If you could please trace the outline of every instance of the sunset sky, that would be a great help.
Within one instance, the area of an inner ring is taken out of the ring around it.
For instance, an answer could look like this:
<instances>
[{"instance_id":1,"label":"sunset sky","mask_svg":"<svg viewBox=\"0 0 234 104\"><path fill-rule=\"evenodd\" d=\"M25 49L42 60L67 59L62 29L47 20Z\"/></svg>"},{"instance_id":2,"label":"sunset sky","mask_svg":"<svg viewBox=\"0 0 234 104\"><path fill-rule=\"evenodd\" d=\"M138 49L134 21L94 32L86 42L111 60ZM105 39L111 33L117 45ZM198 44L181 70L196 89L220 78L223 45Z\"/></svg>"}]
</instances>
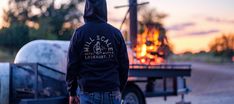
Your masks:
<instances>
[{"instance_id":1,"label":"sunset sky","mask_svg":"<svg viewBox=\"0 0 234 104\"><path fill-rule=\"evenodd\" d=\"M211 40L216 37L224 33L234 33L234 0L138 0L138 3L148 1L150 2L149 7L151 8L155 8L159 11L168 14L168 17L163 21L164 25L168 31L167 35L173 44L176 53L180 53L186 51L191 51L196 52L202 50L208 50L208 45ZM120 9L114 9L114 7L119 5L128 4L128 0L107 0L108 4L109 14L109 22L118 28L126 12L126 8ZM0 0L0 9L7 6L7 0ZM60 1L65 1L63 0L57 0ZM1 19L0 22L1 24Z\"/></svg>"}]
</instances>

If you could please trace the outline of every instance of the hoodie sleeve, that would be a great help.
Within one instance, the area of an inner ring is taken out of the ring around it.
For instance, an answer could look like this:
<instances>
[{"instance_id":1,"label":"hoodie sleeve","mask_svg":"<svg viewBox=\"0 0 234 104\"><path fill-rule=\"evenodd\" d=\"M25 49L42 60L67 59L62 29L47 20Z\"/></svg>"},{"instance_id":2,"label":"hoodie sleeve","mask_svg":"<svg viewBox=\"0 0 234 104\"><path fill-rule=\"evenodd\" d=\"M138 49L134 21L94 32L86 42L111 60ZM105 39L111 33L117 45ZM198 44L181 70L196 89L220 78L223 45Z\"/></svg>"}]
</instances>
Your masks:
<instances>
[{"instance_id":1,"label":"hoodie sleeve","mask_svg":"<svg viewBox=\"0 0 234 104\"><path fill-rule=\"evenodd\" d=\"M120 67L119 70L120 86L120 91L122 92L124 89L127 83L128 75L129 67L129 63L127 50L125 42L120 32L120 37L121 37L119 49L121 50L119 50L118 59Z\"/></svg>"},{"instance_id":2,"label":"hoodie sleeve","mask_svg":"<svg viewBox=\"0 0 234 104\"><path fill-rule=\"evenodd\" d=\"M77 35L77 31L75 31L71 39L69 48L68 52L67 61L68 61L67 68L66 80L67 84L67 89L70 97L71 96L76 96L76 92L78 85L77 80L79 68L79 61L80 57L79 55L81 51L78 47L79 41L77 38L78 34Z\"/></svg>"}]
</instances>

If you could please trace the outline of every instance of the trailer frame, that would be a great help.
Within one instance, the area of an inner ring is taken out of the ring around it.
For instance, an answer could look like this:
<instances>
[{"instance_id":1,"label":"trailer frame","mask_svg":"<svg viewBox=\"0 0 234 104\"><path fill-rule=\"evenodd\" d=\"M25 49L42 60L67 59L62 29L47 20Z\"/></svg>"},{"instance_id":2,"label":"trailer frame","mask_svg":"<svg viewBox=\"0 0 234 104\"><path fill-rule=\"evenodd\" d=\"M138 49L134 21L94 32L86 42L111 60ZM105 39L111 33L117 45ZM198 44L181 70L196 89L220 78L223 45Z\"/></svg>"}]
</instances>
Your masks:
<instances>
[{"instance_id":1,"label":"trailer frame","mask_svg":"<svg viewBox=\"0 0 234 104\"><path fill-rule=\"evenodd\" d=\"M129 92L133 95L137 97L139 101L138 104L144 104L146 103L145 98L148 97L164 97L164 100L167 100L167 96L175 96L182 95L182 99L184 99L184 94L188 93L190 90L187 86L186 82L186 78L191 76L192 66L187 64L181 65L183 64L177 65L179 64L171 64L149 65L137 64L133 64L129 66L130 70L129 71L129 78L125 89L122 94L124 101L125 101L129 100L125 98ZM30 98L22 98L21 102L19 104L28 104L34 102L44 102L42 97L41 99L38 95L39 94L38 90L39 86L38 79L41 74L38 67L42 67L49 71L51 71L57 75L65 76L65 73L63 73L57 70L40 63L26 63L16 64L10 63L6 66L9 66L9 104L17 104L19 103L14 102L18 96L15 95L13 74L15 69L13 68L17 67L30 72L28 73L34 73L35 81L34 83L35 89L32 89L34 96ZM160 92L155 91L154 82L159 80L163 81L162 82L163 90ZM45 100L51 100L52 103L54 100L67 101L66 95L62 96L58 96L54 98L56 99L50 98L52 99L43 99ZM168 89L167 85L168 83L172 83L172 89ZM145 84L145 89L142 89L140 84ZM152 88L148 92L146 87ZM172 80L168 82L168 78ZM182 84L182 88L178 86ZM61 103L64 104L64 102Z\"/></svg>"}]
</instances>

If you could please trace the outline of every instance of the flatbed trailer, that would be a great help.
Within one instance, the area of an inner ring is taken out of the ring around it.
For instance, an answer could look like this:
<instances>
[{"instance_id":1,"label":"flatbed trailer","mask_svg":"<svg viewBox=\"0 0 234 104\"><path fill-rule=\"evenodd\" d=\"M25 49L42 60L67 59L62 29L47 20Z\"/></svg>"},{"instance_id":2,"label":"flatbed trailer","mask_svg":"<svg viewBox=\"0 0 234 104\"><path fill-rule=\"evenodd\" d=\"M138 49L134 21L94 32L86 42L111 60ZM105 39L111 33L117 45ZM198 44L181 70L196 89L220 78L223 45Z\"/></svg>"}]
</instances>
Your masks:
<instances>
[{"instance_id":1,"label":"flatbed trailer","mask_svg":"<svg viewBox=\"0 0 234 104\"><path fill-rule=\"evenodd\" d=\"M167 96L176 96L181 95L182 97L181 102L184 102L184 94L185 94L191 91L190 90L187 86L186 82L186 78L190 77L192 68L191 65L185 64L170 64L150 65L134 64L130 66L128 83L125 90L123 94L124 101L130 104L145 104L145 97L164 97L164 100L167 100ZM134 102L132 101L134 100L130 100L126 98L128 98L139 99Z\"/></svg>"},{"instance_id":2,"label":"flatbed trailer","mask_svg":"<svg viewBox=\"0 0 234 104\"><path fill-rule=\"evenodd\" d=\"M15 64L5 63L0 65L0 98L1 104L66 104L68 96L66 90L65 78L65 74L57 70L42 64L38 63L33 63ZM146 104L145 97L164 97L165 100L167 100L167 96L178 96L180 93L182 96L190 91L186 84L186 78L191 76L191 65L162 64L160 65L140 65L134 64L136 65L130 65L129 76L126 88L125 89L122 94L123 101L126 102L123 104Z\"/></svg>"}]
</instances>

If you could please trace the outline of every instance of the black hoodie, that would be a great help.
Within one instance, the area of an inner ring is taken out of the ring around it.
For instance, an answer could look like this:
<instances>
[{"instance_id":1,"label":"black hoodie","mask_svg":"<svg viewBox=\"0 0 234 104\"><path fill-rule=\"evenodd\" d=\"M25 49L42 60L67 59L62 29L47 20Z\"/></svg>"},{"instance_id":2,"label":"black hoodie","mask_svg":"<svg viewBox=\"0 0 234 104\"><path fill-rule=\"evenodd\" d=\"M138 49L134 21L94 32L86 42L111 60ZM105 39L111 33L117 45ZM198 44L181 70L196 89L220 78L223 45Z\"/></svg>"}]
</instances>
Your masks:
<instances>
[{"instance_id":1,"label":"black hoodie","mask_svg":"<svg viewBox=\"0 0 234 104\"><path fill-rule=\"evenodd\" d=\"M124 40L120 31L107 23L107 13L106 0L86 0L86 3L84 16L85 24L76 30L71 40L68 55L68 60L66 80L68 85L68 91L70 96L76 96L76 90L79 84L80 89L84 91L91 92L110 91L123 90L126 84L128 75L129 63L126 46Z\"/></svg>"}]
</instances>

